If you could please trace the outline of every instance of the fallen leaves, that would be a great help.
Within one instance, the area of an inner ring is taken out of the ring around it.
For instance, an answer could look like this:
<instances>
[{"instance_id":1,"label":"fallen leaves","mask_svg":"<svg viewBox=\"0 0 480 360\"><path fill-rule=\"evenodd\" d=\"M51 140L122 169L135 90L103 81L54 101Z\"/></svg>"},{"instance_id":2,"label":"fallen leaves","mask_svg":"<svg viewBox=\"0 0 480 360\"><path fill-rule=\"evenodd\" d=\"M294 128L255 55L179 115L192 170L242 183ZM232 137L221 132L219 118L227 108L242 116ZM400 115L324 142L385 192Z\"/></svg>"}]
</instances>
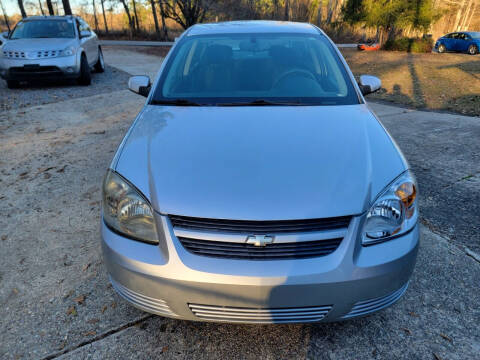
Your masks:
<instances>
[{"instance_id":1,"label":"fallen leaves","mask_svg":"<svg viewBox=\"0 0 480 360\"><path fill-rule=\"evenodd\" d=\"M410 329L406 328L402 328L403 331L409 335L412 335L412 333Z\"/></svg>"},{"instance_id":2,"label":"fallen leaves","mask_svg":"<svg viewBox=\"0 0 480 360\"><path fill-rule=\"evenodd\" d=\"M444 339L450 342L452 342L452 339L448 336L442 333L440 333L440 336Z\"/></svg>"},{"instance_id":3,"label":"fallen leaves","mask_svg":"<svg viewBox=\"0 0 480 360\"><path fill-rule=\"evenodd\" d=\"M68 308L66 314L68 315L77 316L78 314L76 310L75 306L72 306Z\"/></svg>"},{"instance_id":4,"label":"fallen leaves","mask_svg":"<svg viewBox=\"0 0 480 360\"><path fill-rule=\"evenodd\" d=\"M162 354L165 353L167 350L168 352L168 346L164 346L164 348L163 346L161 352Z\"/></svg>"},{"instance_id":5,"label":"fallen leaves","mask_svg":"<svg viewBox=\"0 0 480 360\"><path fill-rule=\"evenodd\" d=\"M107 310L108 306L104 305L101 310L102 314Z\"/></svg>"},{"instance_id":6,"label":"fallen leaves","mask_svg":"<svg viewBox=\"0 0 480 360\"><path fill-rule=\"evenodd\" d=\"M96 335L96 331L90 330L92 331L88 331L84 333L83 332L83 336L92 336Z\"/></svg>"},{"instance_id":7,"label":"fallen leaves","mask_svg":"<svg viewBox=\"0 0 480 360\"><path fill-rule=\"evenodd\" d=\"M89 263L85 264L82 268L82 272L84 272L90 267L91 263Z\"/></svg>"},{"instance_id":8,"label":"fallen leaves","mask_svg":"<svg viewBox=\"0 0 480 360\"><path fill-rule=\"evenodd\" d=\"M75 298L72 300L78 304L83 305L85 301L86 298L85 295L80 295Z\"/></svg>"},{"instance_id":9,"label":"fallen leaves","mask_svg":"<svg viewBox=\"0 0 480 360\"><path fill-rule=\"evenodd\" d=\"M100 320L96 318L94 318L87 320L87 323L91 324L95 324L99 322Z\"/></svg>"},{"instance_id":10,"label":"fallen leaves","mask_svg":"<svg viewBox=\"0 0 480 360\"><path fill-rule=\"evenodd\" d=\"M2 241L5 241L7 239L7 235L2 235L1 238Z\"/></svg>"}]
</instances>

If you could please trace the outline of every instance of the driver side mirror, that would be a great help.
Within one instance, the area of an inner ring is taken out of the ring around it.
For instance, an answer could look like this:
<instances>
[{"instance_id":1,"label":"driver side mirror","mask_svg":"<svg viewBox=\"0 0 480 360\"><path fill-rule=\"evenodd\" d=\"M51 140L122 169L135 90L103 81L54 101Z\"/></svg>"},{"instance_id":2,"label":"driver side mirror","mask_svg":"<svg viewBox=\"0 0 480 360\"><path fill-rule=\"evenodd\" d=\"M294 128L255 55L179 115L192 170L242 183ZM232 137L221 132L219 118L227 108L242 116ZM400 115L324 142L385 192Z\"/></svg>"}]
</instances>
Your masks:
<instances>
[{"instance_id":1,"label":"driver side mirror","mask_svg":"<svg viewBox=\"0 0 480 360\"><path fill-rule=\"evenodd\" d=\"M358 83L363 95L365 95L378 91L381 87L381 80L377 77L369 75L361 75Z\"/></svg>"},{"instance_id":2,"label":"driver side mirror","mask_svg":"<svg viewBox=\"0 0 480 360\"><path fill-rule=\"evenodd\" d=\"M128 88L133 92L142 96L147 97L149 93L151 88L151 84L149 76L141 75L140 76L136 76L130 77L129 81L128 82Z\"/></svg>"},{"instance_id":3,"label":"driver side mirror","mask_svg":"<svg viewBox=\"0 0 480 360\"><path fill-rule=\"evenodd\" d=\"M90 37L91 36L91 32L87 30L84 30L80 32L80 38Z\"/></svg>"},{"instance_id":4,"label":"driver side mirror","mask_svg":"<svg viewBox=\"0 0 480 360\"><path fill-rule=\"evenodd\" d=\"M0 44L1 44L7 41L7 40L9 36L9 32L7 31L0 34Z\"/></svg>"}]
</instances>

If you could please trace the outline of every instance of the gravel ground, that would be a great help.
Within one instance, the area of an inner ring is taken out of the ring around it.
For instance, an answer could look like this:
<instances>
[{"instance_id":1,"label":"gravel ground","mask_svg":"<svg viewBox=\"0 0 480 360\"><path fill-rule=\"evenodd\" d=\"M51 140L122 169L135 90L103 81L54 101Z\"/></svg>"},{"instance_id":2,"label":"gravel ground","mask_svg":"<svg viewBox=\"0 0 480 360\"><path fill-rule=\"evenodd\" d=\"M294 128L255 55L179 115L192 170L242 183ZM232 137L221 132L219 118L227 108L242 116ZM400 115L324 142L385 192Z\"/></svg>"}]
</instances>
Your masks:
<instances>
[{"instance_id":1,"label":"gravel ground","mask_svg":"<svg viewBox=\"0 0 480 360\"><path fill-rule=\"evenodd\" d=\"M98 228L100 217L100 184L115 150L145 100L126 90L101 93L96 92L56 102L0 112L0 276L0 359L145 359L160 358L209 359L300 358L323 359L477 359L480 352L480 290L480 264L465 253L464 244L478 250L479 188L478 136L480 129L477 119L451 115L412 111L376 104L372 105L386 126L393 134L417 173L421 192L421 212L426 226L421 227L422 240L417 264L409 290L398 304L370 317L335 324L264 326L213 324L180 321L149 315L133 308L115 294L108 281L100 251ZM136 55L128 60L123 51L116 61L126 63L147 63L152 59ZM71 90L82 92L85 88L75 87Z\"/></svg>"},{"instance_id":2,"label":"gravel ground","mask_svg":"<svg viewBox=\"0 0 480 360\"><path fill-rule=\"evenodd\" d=\"M112 92L126 87L129 75L122 71L112 67L107 66L104 73L92 73L92 84L89 86L81 86L76 84L75 80L69 80L50 82L23 83L20 89L8 89L5 81L0 79L0 112L2 111L57 102L73 98L79 98L89 96L96 94Z\"/></svg>"}]
</instances>

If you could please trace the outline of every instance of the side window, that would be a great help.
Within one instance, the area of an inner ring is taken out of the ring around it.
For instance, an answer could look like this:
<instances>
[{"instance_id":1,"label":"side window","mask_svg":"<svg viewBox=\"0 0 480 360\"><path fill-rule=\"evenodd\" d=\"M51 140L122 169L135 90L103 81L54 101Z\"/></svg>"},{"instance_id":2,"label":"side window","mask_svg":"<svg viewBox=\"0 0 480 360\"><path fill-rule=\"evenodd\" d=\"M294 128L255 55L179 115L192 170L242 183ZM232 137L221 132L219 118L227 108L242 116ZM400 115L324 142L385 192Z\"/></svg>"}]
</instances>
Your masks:
<instances>
[{"instance_id":1,"label":"side window","mask_svg":"<svg viewBox=\"0 0 480 360\"><path fill-rule=\"evenodd\" d=\"M454 39L458 39L459 35L458 33L453 33L452 35L451 33L451 38Z\"/></svg>"},{"instance_id":2,"label":"side window","mask_svg":"<svg viewBox=\"0 0 480 360\"><path fill-rule=\"evenodd\" d=\"M458 39L461 40L466 40L466 38L465 34L461 33L458 35Z\"/></svg>"},{"instance_id":3,"label":"side window","mask_svg":"<svg viewBox=\"0 0 480 360\"><path fill-rule=\"evenodd\" d=\"M81 19L78 20L79 24L79 31L91 31L87 23Z\"/></svg>"}]
</instances>

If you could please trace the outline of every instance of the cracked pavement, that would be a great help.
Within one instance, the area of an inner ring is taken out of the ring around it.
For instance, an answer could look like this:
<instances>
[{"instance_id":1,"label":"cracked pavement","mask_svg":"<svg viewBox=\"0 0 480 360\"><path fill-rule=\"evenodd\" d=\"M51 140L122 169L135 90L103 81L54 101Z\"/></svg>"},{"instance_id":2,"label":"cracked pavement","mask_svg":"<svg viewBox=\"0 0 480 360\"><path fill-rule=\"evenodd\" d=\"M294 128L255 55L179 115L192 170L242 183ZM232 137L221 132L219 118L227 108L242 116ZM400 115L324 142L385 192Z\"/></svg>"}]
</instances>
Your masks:
<instances>
[{"instance_id":1,"label":"cracked pavement","mask_svg":"<svg viewBox=\"0 0 480 360\"><path fill-rule=\"evenodd\" d=\"M100 187L103 176L119 143L145 99L125 90L104 92L97 90L87 96L82 88L82 97L0 112L0 260L0 359L88 359L217 358L242 359L248 358L393 359L476 359L480 351L480 263L467 254L466 248L480 254L480 119L452 114L417 111L375 103L371 105L404 152L419 181L422 223L421 234L422 240L416 268L409 288L402 300L392 307L366 318L337 323L298 325L237 325L179 321L146 314L132 307L115 294L107 279L99 245ZM112 48L104 50L107 63L118 68L117 75L147 73L153 77L160 64L160 59L153 56Z\"/></svg>"}]
</instances>

